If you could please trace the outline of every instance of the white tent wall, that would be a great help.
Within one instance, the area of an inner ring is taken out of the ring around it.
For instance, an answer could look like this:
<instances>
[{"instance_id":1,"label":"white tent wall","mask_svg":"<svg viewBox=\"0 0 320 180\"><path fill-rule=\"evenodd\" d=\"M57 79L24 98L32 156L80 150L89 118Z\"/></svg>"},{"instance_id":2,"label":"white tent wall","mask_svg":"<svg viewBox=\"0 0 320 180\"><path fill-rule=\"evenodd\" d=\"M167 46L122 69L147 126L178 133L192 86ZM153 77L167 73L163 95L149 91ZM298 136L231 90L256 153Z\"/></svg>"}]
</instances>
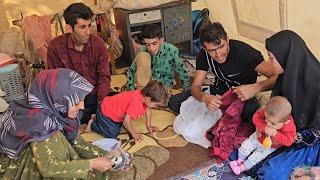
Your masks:
<instances>
[{"instance_id":1,"label":"white tent wall","mask_svg":"<svg viewBox=\"0 0 320 180\"><path fill-rule=\"evenodd\" d=\"M320 26L320 17L317 13L320 6L320 1L316 0L310 0L306 1L300 0L196 0L198 1L193 3L193 9L197 9L208 8L210 11L210 16L212 21L218 21L222 23L226 30L230 38L241 40L251 45L261 51L266 56L266 52L264 43L245 36L243 34L237 25L237 19L232 2L232 1L236 2L236 7L238 14L238 19L248 24L260 27L264 29L270 30L270 32L276 32L282 29L281 27L284 26L283 29L289 29L298 33L306 42L308 46L315 56L319 59L320 55L319 45L320 43L320 34L318 29ZM270 35L263 37L264 39Z\"/></svg>"},{"instance_id":2,"label":"white tent wall","mask_svg":"<svg viewBox=\"0 0 320 180\"><path fill-rule=\"evenodd\" d=\"M289 1L288 2L288 29L290 29L294 30L303 37L310 49L315 55L318 59L319 61L320 59L320 29L319 31L320 25L320 17L319 13L320 1L318 0L310 0L306 1L300 0L291 0Z\"/></svg>"},{"instance_id":3,"label":"white tent wall","mask_svg":"<svg viewBox=\"0 0 320 180\"><path fill-rule=\"evenodd\" d=\"M21 18L21 14L24 16L29 16L34 14L41 15L46 15L55 13L60 12L70 4L76 2L82 2L88 5L89 6L94 6L94 0L67 0L69 1L63 0L0 0L0 30L4 30L10 27L12 27L12 20L19 19Z\"/></svg>"}]
</instances>

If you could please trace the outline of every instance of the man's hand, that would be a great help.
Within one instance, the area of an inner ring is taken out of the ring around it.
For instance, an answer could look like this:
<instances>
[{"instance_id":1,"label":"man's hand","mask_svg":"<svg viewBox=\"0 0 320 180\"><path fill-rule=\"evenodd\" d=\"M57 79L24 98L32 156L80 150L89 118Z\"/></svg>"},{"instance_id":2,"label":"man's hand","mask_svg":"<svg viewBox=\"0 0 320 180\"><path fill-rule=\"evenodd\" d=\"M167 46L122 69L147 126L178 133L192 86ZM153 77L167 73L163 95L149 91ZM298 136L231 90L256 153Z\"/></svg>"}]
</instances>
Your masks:
<instances>
[{"instance_id":1,"label":"man's hand","mask_svg":"<svg viewBox=\"0 0 320 180\"><path fill-rule=\"evenodd\" d=\"M157 132L159 131L159 128L157 126L153 126L149 125L151 126L147 126L147 128L150 133Z\"/></svg>"},{"instance_id":2,"label":"man's hand","mask_svg":"<svg viewBox=\"0 0 320 180\"><path fill-rule=\"evenodd\" d=\"M253 98L256 93L260 92L259 87L257 84L250 84L246 85L241 85L233 88L233 94L234 92L241 101L245 101L250 99Z\"/></svg>"},{"instance_id":3,"label":"man's hand","mask_svg":"<svg viewBox=\"0 0 320 180\"><path fill-rule=\"evenodd\" d=\"M206 103L207 107L211 110L214 111L219 108L222 104L222 101L219 99L222 97L208 94L204 93L206 94L203 94L202 99L202 101Z\"/></svg>"},{"instance_id":4,"label":"man's hand","mask_svg":"<svg viewBox=\"0 0 320 180\"><path fill-rule=\"evenodd\" d=\"M205 79L203 84L206 85L213 85L213 84L212 80L206 79Z\"/></svg>"},{"instance_id":5,"label":"man's hand","mask_svg":"<svg viewBox=\"0 0 320 180\"><path fill-rule=\"evenodd\" d=\"M271 127L267 126L265 128L265 133L270 136L274 137L276 135L277 131L277 130Z\"/></svg>"},{"instance_id":6,"label":"man's hand","mask_svg":"<svg viewBox=\"0 0 320 180\"><path fill-rule=\"evenodd\" d=\"M110 169L114 164L109 158L105 157L102 157L98 158L90 159L89 162L90 169L94 169L100 172L104 172Z\"/></svg>"},{"instance_id":7,"label":"man's hand","mask_svg":"<svg viewBox=\"0 0 320 180\"><path fill-rule=\"evenodd\" d=\"M132 135L134 139L135 142L141 142L143 140L143 136L141 134L137 133L133 133Z\"/></svg>"}]
</instances>

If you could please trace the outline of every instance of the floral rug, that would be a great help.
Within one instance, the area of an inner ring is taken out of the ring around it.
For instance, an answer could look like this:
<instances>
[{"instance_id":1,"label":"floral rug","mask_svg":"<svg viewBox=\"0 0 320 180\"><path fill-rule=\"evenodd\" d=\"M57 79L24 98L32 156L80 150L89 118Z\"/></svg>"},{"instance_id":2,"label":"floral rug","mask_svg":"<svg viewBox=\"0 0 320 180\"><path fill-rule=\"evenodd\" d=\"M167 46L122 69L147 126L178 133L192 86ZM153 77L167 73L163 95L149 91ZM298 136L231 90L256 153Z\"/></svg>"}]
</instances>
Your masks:
<instances>
[{"instance_id":1,"label":"floral rug","mask_svg":"<svg viewBox=\"0 0 320 180\"><path fill-rule=\"evenodd\" d=\"M144 138L142 142L136 144L133 139L129 135L127 131L123 127L120 134L117 138L121 143L121 147L133 155L133 162L134 166L132 171L126 172L116 173L112 173L111 179L146 179L160 166L164 163L168 161L169 157L169 151L165 148L178 147L184 147L189 143L180 136L175 134L172 126L175 118L174 114L165 110L152 110L152 125L159 126L159 132L155 133L149 133L145 125L146 120L143 116L137 120L133 121L133 125L136 131L142 134ZM116 93L124 91L127 81L125 74L127 68L117 69L116 74L111 76L111 92ZM97 133L92 132L90 133L82 133L81 135L85 140L89 142L93 142L99 140L103 138L103 136ZM80 133L84 131L86 125L82 125L80 128Z\"/></svg>"},{"instance_id":2,"label":"floral rug","mask_svg":"<svg viewBox=\"0 0 320 180\"><path fill-rule=\"evenodd\" d=\"M153 174L155 170L169 159L169 151L165 148L176 147L184 147L189 143L180 136L175 134L172 126L175 116L175 115L169 112L161 110L152 110L153 117L152 118L152 124L159 127L160 132L154 133L149 133L145 125L145 118L143 117L137 120L133 121L133 125L136 131L142 134L144 138L142 142L136 144L123 127L120 134L117 138L121 143L121 147L133 155L133 162L134 166L132 170L128 172L114 173L112 174L111 179L127 179L125 180L137 179L141 180L146 179ZM102 139L104 137L99 134L93 132L87 133L80 134L86 141L91 142ZM85 128L85 125L80 128Z\"/></svg>"},{"instance_id":3,"label":"floral rug","mask_svg":"<svg viewBox=\"0 0 320 180\"><path fill-rule=\"evenodd\" d=\"M199 166L193 169L187 171L181 174L169 178L167 179L174 180L215 180L213 179L222 180L250 180L253 178L247 176L243 174L241 174L238 176L233 173L229 166L229 161L227 161L223 163L215 163L214 160L210 160L210 161Z\"/></svg>"}]
</instances>

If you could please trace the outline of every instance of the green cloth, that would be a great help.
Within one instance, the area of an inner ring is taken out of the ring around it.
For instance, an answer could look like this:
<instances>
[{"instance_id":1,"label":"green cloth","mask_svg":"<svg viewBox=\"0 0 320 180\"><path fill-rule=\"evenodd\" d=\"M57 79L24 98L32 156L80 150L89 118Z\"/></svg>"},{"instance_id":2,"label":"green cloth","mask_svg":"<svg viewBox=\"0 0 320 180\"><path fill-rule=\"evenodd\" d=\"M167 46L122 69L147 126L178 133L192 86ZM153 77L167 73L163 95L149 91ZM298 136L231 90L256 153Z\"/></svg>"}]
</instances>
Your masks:
<instances>
[{"instance_id":1,"label":"green cloth","mask_svg":"<svg viewBox=\"0 0 320 180\"><path fill-rule=\"evenodd\" d=\"M33 142L29 145L21 152L16 160L10 159L4 154L0 155L0 179L28 179L32 180L43 179L107 179L108 172L102 174L89 169L89 163L88 159L105 156L107 152L85 141L78 136L78 137L72 146L70 144L62 133L59 130L53 137L41 142Z\"/></svg>"},{"instance_id":2,"label":"green cloth","mask_svg":"<svg viewBox=\"0 0 320 180\"><path fill-rule=\"evenodd\" d=\"M152 77L154 80L158 80L163 83L168 87L173 87L174 83L175 72L178 75L181 81L182 86L185 90L190 88L190 81L188 73L184 64L179 56L179 53L178 48L173 45L169 43L163 42L165 43L162 43L161 47L157 55L152 56L151 64L152 72ZM135 61L133 61L130 68L129 68L127 73L128 81L128 85L127 89L130 90L135 89L134 84L134 80L136 69L137 69ZM144 47L139 50L147 52L147 49L148 48Z\"/></svg>"}]
</instances>

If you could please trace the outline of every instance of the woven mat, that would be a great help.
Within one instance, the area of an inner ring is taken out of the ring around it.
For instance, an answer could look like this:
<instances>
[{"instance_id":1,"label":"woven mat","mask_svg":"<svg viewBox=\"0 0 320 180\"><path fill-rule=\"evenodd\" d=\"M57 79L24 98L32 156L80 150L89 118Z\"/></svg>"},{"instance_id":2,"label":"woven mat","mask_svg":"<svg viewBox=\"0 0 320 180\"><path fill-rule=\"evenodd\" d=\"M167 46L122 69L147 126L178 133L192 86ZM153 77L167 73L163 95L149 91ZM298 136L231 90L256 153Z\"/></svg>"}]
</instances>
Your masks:
<instances>
[{"instance_id":1,"label":"woven mat","mask_svg":"<svg viewBox=\"0 0 320 180\"><path fill-rule=\"evenodd\" d=\"M181 136L177 135L173 132L173 128L172 125L174 121L175 115L169 112L161 110L152 110L152 124L159 127L159 132L153 134L149 133L145 125L146 120L143 116L137 120L133 121L133 125L135 128L135 130L143 135L144 139L141 143L135 143L133 139L129 135L127 131L122 127L121 132L117 139L120 140L123 149L128 151L128 152L132 153L136 152L144 147L148 146L171 147L181 147L185 146L188 142L184 140ZM81 135L86 141L91 142L102 139L104 136L94 132L89 133L82 133ZM86 125L82 125L80 128L80 133L85 129Z\"/></svg>"}]
</instances>

